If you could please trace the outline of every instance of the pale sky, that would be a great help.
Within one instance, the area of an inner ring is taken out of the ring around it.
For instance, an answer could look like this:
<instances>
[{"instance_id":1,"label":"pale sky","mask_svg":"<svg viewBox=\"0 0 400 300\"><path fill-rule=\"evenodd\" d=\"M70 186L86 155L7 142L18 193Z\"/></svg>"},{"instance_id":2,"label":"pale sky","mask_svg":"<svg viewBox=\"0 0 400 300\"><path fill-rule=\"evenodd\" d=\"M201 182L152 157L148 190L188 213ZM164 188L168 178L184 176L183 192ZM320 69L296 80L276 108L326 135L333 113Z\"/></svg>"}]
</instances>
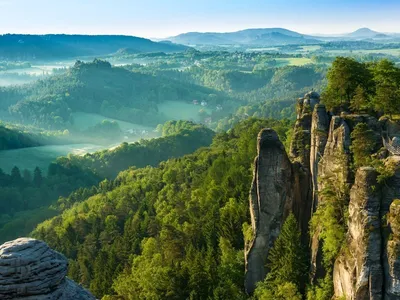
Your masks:
<instances>
[{"instance_id":1,"label":"pale sky","mask_svg":"<svg viewBox=\"0 0 400 300\"><path fill-rule=\"evenodd\" d=\"M306 34L319 33L345 33L353 31L361 27L368 27L379 32L400 32L400 0L277 0L120 0L0 0L0 34L7 33L21 33L42 34L49 33L114 34L134 35L144 37L166 37L186 32L197 31L203 32L207 31L224 32L252 28L282 27Z\"/></svg>"}]
</instances>

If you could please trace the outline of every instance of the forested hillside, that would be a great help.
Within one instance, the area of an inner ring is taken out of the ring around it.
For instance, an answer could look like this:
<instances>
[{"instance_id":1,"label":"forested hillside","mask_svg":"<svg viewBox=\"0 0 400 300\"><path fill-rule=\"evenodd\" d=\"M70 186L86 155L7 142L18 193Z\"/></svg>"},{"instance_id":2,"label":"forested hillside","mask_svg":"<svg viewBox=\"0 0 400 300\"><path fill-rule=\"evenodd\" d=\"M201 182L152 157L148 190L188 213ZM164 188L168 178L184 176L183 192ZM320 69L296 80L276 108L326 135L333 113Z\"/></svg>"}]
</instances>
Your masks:
<instances>
[{"instance_id":1,"label":"forested hillside","mask_svg":"<svg viewBox=\"0 0 400 300\"><path fill-rule=\"evenodd\" d=\"M12 129L10 129L0 123L0 151L3 150L23 148L27 147L38 146L39 144L38 142L33 139L28 135L18 130Z\"/></svg>"},{"instance_id":2,"label":"forested hillside","mask_svg":"<svg viewBox=\"0 0 400 300\"><path fill-rule=\"evenodd\" d=\"M201 147L211 144L212 139L214 132L206 127L187 121L170 121L158 127L163 133L163 137L155 139L145 140L133 143L124 143L112 150L104 150L82 156L76 155L70 155L66 157L59 158L55 164L59 166L73 165L82 169L87 169L104 178L113 178L120 172L130 166L134 166L140 168L149 165L155 165L172 157L179 157L185 154L190 153Z\"/></svg>"},{"instance_id":3,"label":"forested hillside","mask_svg":"<svg viewBox=\"0 0 400 300\"><path fill-rule=\"evenodd\" d=\"M119 67L113 67L107 62L99 60L89 63L77 62L68 73L42 80L31 86L16 91L15 88L3 91L4 97L12 99L8 102L1 104L4 111L12 100L15 104L10 107L11 115L20 122L48 128L62 129L70 127L73 123L72 112L78 111L101 114L108 117L129 121L140 124L155 125L167 121L158 111L157 104L168 100L187 101L207 99L211 92L209 89L191 84L183 84L173 80L140 73L131 72ZM221 93L214 96L217 103L228 99ZM21 92L19 97L15 94Z\"/></svg>"},{"instance_id":4,"label":"forested hillside","mask_svg":"<svg viewBox=\"0 0 400 300\"><path fill-rule=\"evenodd\" d=\"M191 153L201 147L207 146L211 143L214 133L205 127L188 122L180 122L181 127L174 127L175 122L164 125L165 129L169 131L165 136L157 139L145 140L131 144L125 143L113 150L99 152L82 156L74 156L62 157L49 165L47 170L36 169L32 172L14 167L10 174L5 174L0 168L0 212L0 241L14 238L20 235L27 235L39 222L57 213L48 211L47 207L51 205L55 206L59 197L66 197L73 191L87 188L87 190L81 191L82 195L89 195L99 191L92 186L97 186L99 182L107 178L113 180L119 171L134 167L157 166L161 161ZM107 181L99 186L99 190L109 189ZM68 201L61 200L59 205L63 207L71 205Z\"/></svg>"},{"instance_id":5,"label":"forested hillside","mask_svg":"<svg viewBox=\"0 0 400 300\"><path fill-rule=\"evenodd\" d=\"M59 216L40 225L35 231L34 236L44 240L70 258L69 276L89 288L98 298L107 295L120 295L129 299L180 299L193 298L238 299L245 298L243 287L244 256L243 251L244 235L248 234L248 192L252 171L250 166L256 152L256 135L263 127L273 127L278 131L282 139L286 140L286 133L291 126L290 122L254 119L250 119L240 123L227 133L222 133L216 136L211 147L199 150L193 154L164 162L158 168L150 167L125 171L119 174L111 191L97 194L65 211Z\"/></svg>"}]
</instances>

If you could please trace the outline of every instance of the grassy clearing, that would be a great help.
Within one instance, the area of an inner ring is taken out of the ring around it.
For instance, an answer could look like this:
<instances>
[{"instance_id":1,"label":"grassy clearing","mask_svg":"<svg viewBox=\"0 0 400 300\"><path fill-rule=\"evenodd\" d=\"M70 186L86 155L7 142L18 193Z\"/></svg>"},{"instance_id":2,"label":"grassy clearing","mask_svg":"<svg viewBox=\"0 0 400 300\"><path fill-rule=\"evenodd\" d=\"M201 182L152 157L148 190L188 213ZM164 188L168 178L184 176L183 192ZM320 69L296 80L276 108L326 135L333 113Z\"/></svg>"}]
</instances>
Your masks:
<instances>
[{"instance_id":1,"label":"grassy clearing","mask_svg":"<svg viewBox=\"0 0 400 300\"><path fill-rule=\"evenodd\" d=\"M142 130L152 131L154 128L151 127L118 120L110 118L108 118L98 114L80 112L76 112L72 114L74 121L74 127L78 130L84 130L97 124L102 122L103 120L116 121L119 125L122 130L127 130L131 129Z\"/></svg>"},{"instance_id":2,"label":"grassy clearing","mask_svg":"<svg viewBox=\"0 0 400 300\"><path fill-rule=\"evenodd\" d=\"M250 48L246 49L246 52L265 52L272 51L276 52L280 50L278 47L270 47L268 48Z\"/></svg>"},{"instance_id":3,"label":"grassy clearing","mask_svg":"<svg viewBox=\"0 0 400 300\"><path fill-rule=\"evenodd\" d=\"M192 120L197 122L203 121L201 117L199 116L199 112L203 107L199 105L194 105L190 103L186 103L177 101L167 101L158 105L159 112L165 116L169 120ZM212 112L207 108L204 109L208 113Z\"/></svg>"},{"instance_id":4,"label":"grassy clearing","mask_svg":"<svg viewBox=\"0 0 400 300\"><path fill-rule=\"evenodd\" d=\"M310 52L317 51L321 49L321 46L319 45L307 45L303 46L300 46L301 50L297 51L300 52Z\"/></svg>"},{"instance_id":5,"label":"grassy clearing","mask_svg":"<svg viewBox=\"0 0 400 300\"><path fill-rule=\"evenodd\" d=\"M303 57L304 58L280 58L274 59L278 62L278 66L287 66L285 65L294 66L302 66L304 65L313 63L311 59Z\"/></svg>"}]
</instances>

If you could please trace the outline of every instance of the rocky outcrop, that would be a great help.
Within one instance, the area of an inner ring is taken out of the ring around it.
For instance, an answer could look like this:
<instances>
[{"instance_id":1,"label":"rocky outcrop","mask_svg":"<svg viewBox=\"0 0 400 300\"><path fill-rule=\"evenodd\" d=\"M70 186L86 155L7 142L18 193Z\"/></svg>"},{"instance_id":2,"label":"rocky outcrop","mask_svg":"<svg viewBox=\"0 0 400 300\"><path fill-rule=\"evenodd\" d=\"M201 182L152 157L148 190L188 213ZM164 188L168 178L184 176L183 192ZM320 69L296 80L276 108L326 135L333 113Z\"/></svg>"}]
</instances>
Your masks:
<instances>
[{"instance_id":1,"label":"rocky outcrop","mask_svg":"<svg viewBox=\"0 0 400 300\"><path fill-rule=\"evenodd\" d=\"M387 226L382 227L383 243L384 243L383 252L384 285L385 289L385 299L400 299L400 201L397 199L400 199L400 156L391 156L386 161L386 168L389 169L394 170L394 175L388 178L383 186L381 204L381 217L387 220Z\"/></svg>"},{"instance_id":2,"label":"rocky outcrop","mask_svg":"<svg viewBox=\"0 0 400 300\"><path fill-rule=\"evenodd\" d=\"M331 116L323 105L319 104L319 98L316 93L312 92L297 101L297 118L293 133L291 146L287 156L275 132L269 129L261 131L258 141L258 154L255 161L254 177L250 195L250 207L254 237L246 249L246 291L251 294L254 290L257 282L264 279L268 271L265 266L269 250L280 232L281 227L287 215L293 212L299 224L303 243L310 247L310 284L315 284L326 275L333 276L335 297L358 300L365 299L400 299L400 199L400 185L400 156L390 156L392 152L385 149L382 137L386 133L392 144L400 140L400 122L392 121L383 118L378 121L375 117L364 114L352 114L342 113L338 116ZM321 233L324 228L318 223L313 224L313 236L309 237L308 227L311 216L317 209L330 201L341 201L337 208L341 210L336 217L338 222L343 222L347 214L343 209L349 206L348 229L345 241L333 266L325 268L322 255L323 239ZM376 170L371 167L363 167L354 174L351 146L351 134L358 123L366 123L375 134L376 144L374 157L386 163L384 174L386 178L384 184L378 183ZM390 169L395 173L390 175Z\"/></svg>"},{"instance_id":3,"label":"rocky outcrop","mask_svg":"<svg viewBox=\"0 0 400 300\"><path fill-rule=\"evenodd\" d=\"M326 110L325 105L319 104L315 106L312 117L311 134L310 162L310 169L312 180L313 193L312 206L313 211L315 211L318 204L318 166L324 152L328 137L329 123L329 117Z\"/></svg>"},{"instance_id":4,"label":"rocky outcrop","mask_svg":"<svg viewBox=\"0 0 400 300\"><path fill-rule=\"evenodd\" d=\"M381 231L380 204L381 196L377 181L377 172L372 167L364 167L357 171L355 183L352 188L350 194L348 229L346 245L342 250L338 258L335 263L333 276L335 295L337 298L343 297L350 300L356 300L371 299L375 300L382 299L383 277L383 269L381 263Z\"/></svg>"},{"instance_id":5,"label":"rocky outcrop","mask_svg":"<svg viewBox=\"0 0 400 300\"><path fill-rule=\"evenodd\" d=\"M310 92L303 98L298 99L298 117L294 129L292 142L289 153L290 160L276 133L270 129L266 129L260 132L258 139L258 153L255 161L253 181L250 193L250 208L253 234L254 238L246 250L246 272L245 281L246 291L251 294L254 290L257 282L264 280L267 272L265 266L269 250L278 236L282 225L287 215L292 211L299 223L303 244L308 245L309 238L308 230L312 209L312 183L310 174L310 149L312 110L319 104L319 95L314 92Z\"/></svg>"},{"instance_id":6,"label":"rocky outcrop","mask_svg":"<svg viewBox=\"0 0 400 300\"><path fill-rule=\"evenodd\" d=\"M269 250L275 240L279 234L281 226L289 207L292 203L291 194L291 179L292 175L291 164L285 150L283 145L280 141L276 132L271 129L263 129L258 136L258 145L257 149L258 153L254 163L254 172L253 181L250 193L250 206L251 220L254 238L246 252L246 266L245 287L248 294L254 291L257 282L264 280L266 273L265 266Z\"/></svg>"},{"instance_id":7,"label":"rocky outcrop","mask_svg":"<svg viewBox=\"0 0 400 300\"><path fill-rule=\"evenodd\" d=\"M68 264L67 259L61 254L49 248L46 243L34 239L26 238L21 238L16 240L5 243L0 246L0 299L25 299L29 300L54 299L68 299L85 300L96 299L89 292L66 277Z\"/></svg>"},{"instance_id":8,"label":"rocky outcrop","mask_svg":"<svg viewBox=\"0 0 400 300\"><path fill-rule=\"evenodd\" d=\"M392 234L389 235L385 249L385 258L384 262L385 276L385 297L390 300L395 299L400 299L400 200L396 199L391 203L390 210L388 220L388 224L390 228Z\"/></svg>"},{"instance_id":9,"label":"rocky outcrop","mask_svg":"<svg viewBox=\"0 0 400 300\"><path fill-rule=\"evenodd\" d=\"M304 98L299 98L297 104L297 117L293 132L292 142L290 146L289 156L292 161L296 161L300 163L303 167L309 169L310 157L310 146L311 132L312 112L314 108L319 102L319 96L316 92L311 92L306 94Z\"/></svg>"}]
</instances>

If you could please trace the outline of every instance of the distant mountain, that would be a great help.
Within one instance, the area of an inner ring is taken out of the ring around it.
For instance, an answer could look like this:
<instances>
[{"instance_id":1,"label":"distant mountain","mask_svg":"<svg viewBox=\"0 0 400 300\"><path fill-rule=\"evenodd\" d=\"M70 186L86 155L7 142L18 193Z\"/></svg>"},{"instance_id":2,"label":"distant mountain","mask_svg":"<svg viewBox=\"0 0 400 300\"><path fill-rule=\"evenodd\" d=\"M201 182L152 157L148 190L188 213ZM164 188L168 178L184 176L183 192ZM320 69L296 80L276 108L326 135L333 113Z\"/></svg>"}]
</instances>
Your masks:
<instances>
[{"instance_id":1,"label":"distant mountain","mask_svg":"<svg viewBox=\"0 0 400 300\"><path fill-rule=\"evenodd\" d=\"M303 43L317 43L320 41L313 37L305 35L289 30L282 28L264 28L260 29L248 29L235 32L220 33L214 32L207 32L203 33L199 32L193 32L181 34L180 35L168 38L168 40L176 43L188 45L198 45L200 44L205 45L238 44L248 44L269 46L270 45L279 45Z\"/></svg>"},{"instance_id":2,"label":"distant mountain","mask_svg":"<svg viewBox=\"0 0 400 300\"><path fill-rule=\"evenodd\" d=\"M70 58L82 56L106 55L117 51L124 48L136 53L141 52L177 52L187 50L186 46L169 43L165 43L155 42L147 39L131 36L105 35L66 35L62 34L52 35L36 35L14 34L7 34L5 35L0 35L0 60L24 60L41 59L41 60Z\"/></svg>"},{"instance_id":3,"label":"distant mountain","mask_svg":"<svg viewBox=\"0 0 400 300\"><path fill-rule=\"evenodd\" d=\"M382 34L382 33L374 31L368 28L361 28L359 29L346 35L346 37L357 38L373 38Z\"/></svg>"}]
</instances>

